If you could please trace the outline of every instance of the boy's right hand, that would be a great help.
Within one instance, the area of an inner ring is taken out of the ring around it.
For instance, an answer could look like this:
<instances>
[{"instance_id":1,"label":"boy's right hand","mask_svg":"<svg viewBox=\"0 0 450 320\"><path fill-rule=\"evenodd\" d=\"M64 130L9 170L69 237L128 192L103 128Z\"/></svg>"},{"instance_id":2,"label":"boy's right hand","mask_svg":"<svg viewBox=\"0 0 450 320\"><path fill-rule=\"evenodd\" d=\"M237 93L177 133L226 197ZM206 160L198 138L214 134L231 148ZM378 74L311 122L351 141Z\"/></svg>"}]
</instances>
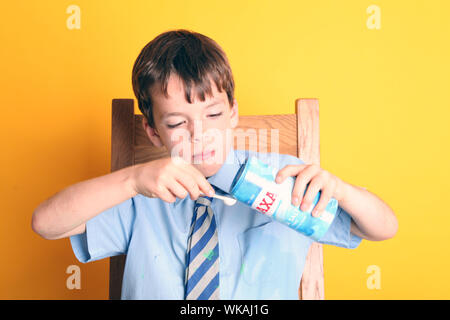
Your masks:
<instances>
[{"instance_id":1,"label":"boy's right hand","mask_svg":"<svg viewBox=\"0 0 450 320\"><path fill-rule=\"evenodd\" d=\"M148 197L157 197L167 202L171 203L176 201L176 197L181 198L185 198L189 192L191 200L196 200L200 195L200 191L209 196L210 190L214 195L214 190L205 177L198 169L180 157L167 157L140 164L134 166L132 184L135 192Z\"/></svg>"}]
</instances>

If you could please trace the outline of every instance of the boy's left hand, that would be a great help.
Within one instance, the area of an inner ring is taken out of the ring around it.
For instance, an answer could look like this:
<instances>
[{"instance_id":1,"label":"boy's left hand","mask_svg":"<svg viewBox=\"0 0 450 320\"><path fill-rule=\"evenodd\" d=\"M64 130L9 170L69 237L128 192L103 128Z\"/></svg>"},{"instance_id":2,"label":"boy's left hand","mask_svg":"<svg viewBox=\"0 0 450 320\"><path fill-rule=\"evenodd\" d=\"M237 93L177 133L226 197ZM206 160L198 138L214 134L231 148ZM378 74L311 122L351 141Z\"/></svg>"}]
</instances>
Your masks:
<instances>
[{"instance_id":1,"label":"boy's left hand","mask_svg":"<svg viewBox=\"0 0 450 320\"><path fill-rule=\"evenodd\" d=\"M291 176L296 177L292 195L292 204L297 207L300 202L300 209L307 212L310 208L316 196L320 190L321 194L318 202L311 214L314 217L318 217L326 207L331 198L335 198L339 202L343 196L343 186L344 182L336 176L325 170L321 169L319 165L313 164L302 164L298 165L288 165L278 171L276 178L276 183L282 183L286 177ZM306 186L310 181L306 194L304 193Z\"/></svg>"}]
</instances>

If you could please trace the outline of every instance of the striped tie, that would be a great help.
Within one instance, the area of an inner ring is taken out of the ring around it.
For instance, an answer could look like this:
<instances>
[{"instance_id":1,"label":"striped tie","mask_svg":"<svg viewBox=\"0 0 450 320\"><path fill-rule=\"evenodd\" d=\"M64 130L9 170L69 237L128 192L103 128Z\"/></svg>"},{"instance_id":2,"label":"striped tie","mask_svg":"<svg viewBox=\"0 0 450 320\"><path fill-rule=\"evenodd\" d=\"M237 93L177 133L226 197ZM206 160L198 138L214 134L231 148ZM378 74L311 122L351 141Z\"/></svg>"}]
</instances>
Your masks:
<instances>
[{"instance_id":1,"label":"striped tie","mask_svg":"<svg viewBox=\"0 0 450 320\"><path fill-rule=\"evenodd\" d=\"M185 300L212 300L219 299L219 257L218 236L215 219L211 205L213 197L201 196L195 201L194 214L192 220L190 232L188 240L185 281Z\"/></svg>"}]
</instances>

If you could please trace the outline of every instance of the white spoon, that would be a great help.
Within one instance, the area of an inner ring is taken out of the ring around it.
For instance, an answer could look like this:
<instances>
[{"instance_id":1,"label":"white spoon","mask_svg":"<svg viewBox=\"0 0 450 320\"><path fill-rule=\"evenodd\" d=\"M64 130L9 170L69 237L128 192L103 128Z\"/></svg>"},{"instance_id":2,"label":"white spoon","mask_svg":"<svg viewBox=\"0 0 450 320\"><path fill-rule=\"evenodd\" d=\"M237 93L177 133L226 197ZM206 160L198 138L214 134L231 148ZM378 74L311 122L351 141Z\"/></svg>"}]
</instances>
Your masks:
<instances>
[{"instance_id":1,"label":"white spoon","mask_svg":"<svg viewBox=\"0 0 450 320\"><path fill-rule=\"evenodd\" d=\"M215 198L220 199L224 201L225 205L230 206L234 205L237 201L237 199L225 196L222 196L215 193L213 196ZM206 195L201 191L199 192L204 195Z\"/></svg>"}]
</instances>

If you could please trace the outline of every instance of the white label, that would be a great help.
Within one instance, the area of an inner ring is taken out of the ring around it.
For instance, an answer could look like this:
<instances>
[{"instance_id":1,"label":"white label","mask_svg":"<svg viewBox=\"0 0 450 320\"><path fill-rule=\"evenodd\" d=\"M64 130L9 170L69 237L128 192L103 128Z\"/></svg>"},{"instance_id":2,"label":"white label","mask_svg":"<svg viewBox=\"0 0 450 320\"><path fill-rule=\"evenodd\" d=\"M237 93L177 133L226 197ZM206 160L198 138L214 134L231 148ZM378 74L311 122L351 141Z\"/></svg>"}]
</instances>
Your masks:
<instances>
[{"instance_id":1,"label":"white label","mask_svg":"<svg viewBox=\"0 0 450 320\"><path fill-rule=\"evenodd\" d=\"M332 224L331 223L334 217L334 215L327 211L323 211L321 215L319 216L319 220L320 219L328 224Z\"/></svg>"}]
</instances>

